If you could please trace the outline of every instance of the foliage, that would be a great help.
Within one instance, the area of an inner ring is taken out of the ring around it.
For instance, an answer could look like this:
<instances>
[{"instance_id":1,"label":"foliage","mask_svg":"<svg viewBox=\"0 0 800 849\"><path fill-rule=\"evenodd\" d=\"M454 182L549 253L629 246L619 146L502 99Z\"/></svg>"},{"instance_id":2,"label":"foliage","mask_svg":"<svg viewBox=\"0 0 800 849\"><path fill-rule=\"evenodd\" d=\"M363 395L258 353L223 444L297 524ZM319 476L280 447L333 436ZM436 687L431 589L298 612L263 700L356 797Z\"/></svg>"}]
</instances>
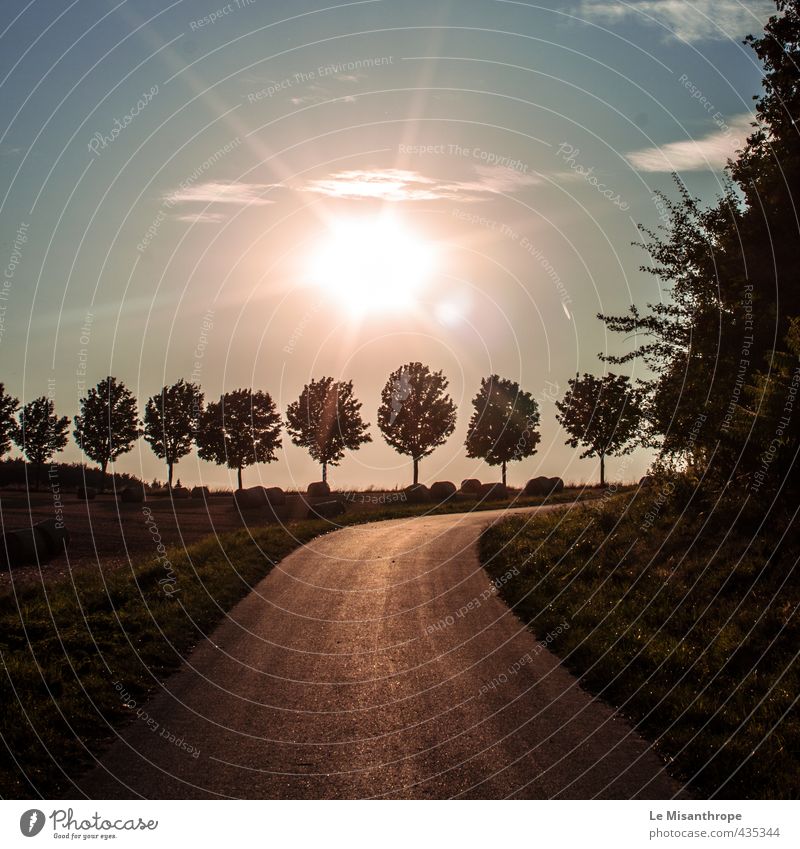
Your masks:
<instances>
[{"instance_id":1,"label":"foliage","mask_svg":"<svg viewBox=\"0 0 800 849\"><path fill-rule=\"evenodd\" d=\"M15 398L6 393L4 384L0 383L0 457L2 457L9 449L16 430L17 424L14 417L19 407L19 401Z\"/></svg>"},{"instance_id":2,"label":"foliage","mask_svg":"<svg viewBox=\"0 0 800 849\"><path fill-rule=\"evenodd\" d=\"M642 416L640 392L632 386L628 377L609 373L600 378L589 374L579 375L569 381L569 387L563 399L556 402L558 421L570 436L565 442L572 447L583 446L584 450L580 457L597 456L601 461L601 484L605 483L604 456L629 453L635 446Z\"/></svg>"},{"instance_id":3,"label":"foliage","mask_svg":"<svg viewBox=\"0 0 800 849\"><path fill-rule=\"evenodd\" d=\"M398 452L412 457L414 468L414 484L418 483L418 466L420 459L431 454L435 448L443 444L455 429L456 417L456 406L446 391L449 382L442 371L432 372L429 367L419 362L411 362L394 371L381 392L381 402L378 412L378 425L387 443Z\"/></svg>"},{"instance_id":4,"label":"foliage","mask_svg":"<svg viewBox=\"0 0 800 849\"><path fill-rule=\"evenodd\" d=\"M135 442L141 434L135 398L122 381L110 376L93 387L80 402L81 413L74 418L75 428L73 435L78 445L86 455L100 465L104 479L108 464L132 449Z\"/></svg>"},{"instance_id":5,"label":"foliage","mask_svg":"<svg viewBox=\"0 0 800 849\"><path fill-rule=\"evenodd\" d=\"M68 443L69 418L56 416L53 400L43 396L31 401L24 406L19 417L19 425L14 435L14 440L26 457L35 467L36 485L38 489L41 468L52 456L62 450Z\"/></svg>"},{"instance_id":6,"label":"foliage","mask_svg":"<svg viewBox=\"0 0 800 849\"><path fill-rule=\"evenodd\" d=\"M484 532L480 544L481 561L495 579L516 568L520 574L499 587L504 600L539 636L554 635L548 646L593 694L619 708L656 747L674 775L685 781L696 798L797 798L800 788L800 723L793 708L800 683L796 652L800 635L798 571L783 567L800 557L794 506L764 524L762 507L753 502L743 510L740 499L717 500L685 475L667 475L630 495L602 499L580 508L504 519Z\"/></svg>"},{"instance_id":7,"label":"foliage","mask_svg":"<svg viewBox=\"0 0 800 849\"><path fill-rule=\"evenodd\" d=\"M248 388L234 390L221 396L219 402L210 402L201 416L198 437L199 457L238 470L238 487L242 489L242 468L259 463L268 463L277 459L275 452L281 445L281 418L269 393L254 391Z\"/></svg>"},{"instance_id":8,"label":"foliage","mask_svg":"<svg viewBox=\"0 0 800 849\"><path fill-rule=\"evenodd\" d=\"M637 344L628 353L605 357L615 363L641 357L654 372L646 383L648 424L652 441L660 447L662 455L675 457L703 471L708 480L724 483L734 476L752 479L762 462L747 440L759 429L775 435L781 420L773 418L784 405L769 399L784 394L784 375L770 373L777 340L787 337L793 317L800 316L800 289L795 285L800 270L800 255L797 251L798 223L794 210L800 191L800 141L795 124L800 117L800 2L777 2L778 14L770 19L762 36L747 39L765 67L762 96L757 100L754 128L741 152L728 168L730 182L717 202L704 210L677 178L678 199L663 198L669 211L669 224L658 234L643 228L643 246L653 260L645 269L662 279L667 297L644 312L634 305L625 316L599 316L613 330L635 338ZM743 428L742 420L749 417L760 420ZM779 485L779 475L771 475L772 486Z\"/></svg>"},{"instance_id":9,"label":"foliage","mask_svg":"<svg viewBox=\"0 0 800 849\"><path fill-rule=\"evenodd\" d=\"M369 424L364 422L361 416L361 404L354 396L352 381L345 382L335 381L330 377L323 377L305 385L298 399L287 407L287 430L294 444L306 448L313 459L322 464L323 480L327 481L327 465L338 465L344 455L345 450L357 450L362 444L372 441L367 431Z\"/></svg>"},{"instance_id":10,"label":"foliage","mask_svg":"<svg viewBox=\"0 0 800 849\"><path fill-rule=\"evenodd\" d=\"M468 457L481 458L491 466L502 465L502 482L506 484L506 464L533 455L541 438L538 428L540 417L537 403L531 394L523 391L517 382L492 375L481 380L481 387L472 402L474 409L469 425L465 443Z\"/></svg>"},{"instance_id":11,"label":"foliage","mask_svg":"<svg viewBox=\"0 0 800 849\"><path fill-rule=\"evenodd\" d=\"M166 461L168 468L168 485L172 486L173 467L180 459L190 453L195 440L202 411L204 397L198 385L181 379L171 386L164 386L159 394L152 396L147 402L144 414L144 437L155 454Z\"/></svg>"}]
</instances>

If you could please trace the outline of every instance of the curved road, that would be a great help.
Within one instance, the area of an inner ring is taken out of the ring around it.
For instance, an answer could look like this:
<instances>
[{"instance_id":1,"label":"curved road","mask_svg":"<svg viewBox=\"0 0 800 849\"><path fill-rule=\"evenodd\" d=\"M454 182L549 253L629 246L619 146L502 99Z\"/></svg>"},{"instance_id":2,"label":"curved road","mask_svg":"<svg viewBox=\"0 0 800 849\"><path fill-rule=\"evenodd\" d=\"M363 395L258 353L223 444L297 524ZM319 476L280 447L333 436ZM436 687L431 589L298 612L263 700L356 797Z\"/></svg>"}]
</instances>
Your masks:
<instances>
[{"instance_id":1,"label":"curved road","mask_svg":"<svg viewBox=\"0 0 800 849\"><path fill-rule=\"evenodd\" d=\"M79 786L92 798L363 798L367 797L472 798L667 798L681 792L652 750L621 716L587 694L496 596L478 561L474 542L484 527L503 512L495 511L380 522L344 529L320 538L282 561L229 615L144 708L151 720L135 719Z\"/></svg>"}]
</instances>

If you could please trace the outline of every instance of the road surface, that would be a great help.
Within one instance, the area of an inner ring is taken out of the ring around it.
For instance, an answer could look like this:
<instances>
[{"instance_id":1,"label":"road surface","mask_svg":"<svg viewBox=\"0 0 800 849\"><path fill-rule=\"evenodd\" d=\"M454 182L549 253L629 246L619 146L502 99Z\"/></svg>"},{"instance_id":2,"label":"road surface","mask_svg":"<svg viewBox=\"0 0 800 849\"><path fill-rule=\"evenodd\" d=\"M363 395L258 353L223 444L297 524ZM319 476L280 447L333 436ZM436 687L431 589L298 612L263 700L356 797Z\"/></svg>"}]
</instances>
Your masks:
<instances>
[{"instance_id":1,"label":"road surface","mask_svg":"<svg viewBox=\"0 0 800 849\"><path fill-rule=\"evenodd\" d=\"M590 696L498 598L478 561L475 543L482 529L502 511L495 511L379 522L347 528L319 538L280 563L229 615L144 708L78 786L91 798L668 798L681 792L655 753L621 716Z\"/></svg>"}]
</instances>

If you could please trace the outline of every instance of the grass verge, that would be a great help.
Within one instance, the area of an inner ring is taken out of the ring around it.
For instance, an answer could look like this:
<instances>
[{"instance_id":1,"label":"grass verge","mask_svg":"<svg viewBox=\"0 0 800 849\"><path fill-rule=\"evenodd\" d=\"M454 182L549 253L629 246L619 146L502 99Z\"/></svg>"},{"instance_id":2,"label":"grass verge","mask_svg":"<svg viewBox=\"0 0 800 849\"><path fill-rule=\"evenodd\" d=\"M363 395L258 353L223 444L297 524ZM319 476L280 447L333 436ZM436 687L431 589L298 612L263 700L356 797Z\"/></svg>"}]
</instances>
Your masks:
<instances>
[{"instance_id":1,"label":"grass verge","mask_svg":"<svg viewBox=\"0 0 800 849\"><path fill-rule=\"evenodd\" d=\"M0 653L4 667L0 681L2 751L0 755L0 797L9 798L74 795L71 780L112 735L112 727L130 718L114 683L122 680L130 697L139 701L152 691L240 598L291 550L327 529L326 522L299 522L290 531L274 525L251 533L244 530L167 552L168 562L148 560L132 567L108 572L83 570L73 574L73 579L52 584L29 584L0 596Z\"/></svg>"},{"instance_id":2,"label":"grass verge","mask_svg":"<svg viewBox=\"0 0 800 849\"><path fill-rule=\"evenodd\" d=\"M550 514L507 518L487 529L480 541L481 562L493 577L517 565L521 573L500 590L508 605L539 635L554 635L550 647L593 693L622 709L668 761L672 772L703 798L796 798L800 792L800 718L797 713L800 580L796 568L800 551L790 517L773 518L763 527L764 506L708 500L674 483Z\"/></svg>"}]
</instances>

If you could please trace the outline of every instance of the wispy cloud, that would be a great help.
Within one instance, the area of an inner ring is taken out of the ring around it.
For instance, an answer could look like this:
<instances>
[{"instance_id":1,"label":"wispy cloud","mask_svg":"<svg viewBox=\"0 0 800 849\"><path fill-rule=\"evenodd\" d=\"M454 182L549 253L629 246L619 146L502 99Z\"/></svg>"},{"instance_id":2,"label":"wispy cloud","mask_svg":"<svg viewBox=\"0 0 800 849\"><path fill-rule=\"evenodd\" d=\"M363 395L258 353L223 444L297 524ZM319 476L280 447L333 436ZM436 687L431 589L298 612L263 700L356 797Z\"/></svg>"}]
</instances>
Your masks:
<instances>
[{"instance_id":1,"label":"wispy cloud","mask_svg":"<svg viewBox=\"0 0 800 849\"><path fill-rule=\"evenodd\" d=\"M170 204L187 203L197 203L212 204L217 203L247 206L272 204L275 200L262 196L269 190L275 188L275 184L230 182L220 181L210 181L173 190L164 196L164 200Z\"/></svg>"},{"instance_id":2,"label":"wispy cloud","mask_svg":"<svg viewBox=\"0 0 800 849\"><path fill-rule=\"evenodd\" d=\"M477 166L474 170L474 178L458 181L441 180L426 176L416 171L397 169L350 170L337 172L324 179L313 180L301 187L302 191L312 192L342 199L374 199L391 202L453 200L463 201L484 199L487 195L512 193L542 181L538 175L500 166Z\"/></svg>"},{"instance_id":3,"label":"wispy cloud","mask_svg":"<svg viewBox=\"0 0 800 849\"><path fill-rule=\"evenodd\" d=\"M724 168L728 159L734 157L737 150L741 149L747 136L752 130L750 124L754 117L749 114L735 116L726 127L695 140L675 141L659 147L648 148L626 154L626 158L638 171L651 172L691 171Z\"/></svg>"},{"instance_id":4,"label":"wispy cloud","mask_svg":"<svg viewBox=\"0 0 800 849\"><path fill-rule=\"evenodd\" d=\"M227 220L227 216L221 213L216 213L204 211L203 212L183 214L176 216L177 220L193 224L210 223L216 224Z\"/></svg>"},{"instance_id":5,"label":"wispy cloud","mask_svg":"<svg viewBox=\"0 0 800 849\"><path fill-rule=\"evenodd\" d=\"M628 2L581 0L580 13L585 18L611 24L629 18L645 24L666 27L677 37L688 42L707 40L738 40L751 33L757 34L770 15L775 13L775 4L769 0L684 0L632 0Z\"/></svg>"}]
</instances>

